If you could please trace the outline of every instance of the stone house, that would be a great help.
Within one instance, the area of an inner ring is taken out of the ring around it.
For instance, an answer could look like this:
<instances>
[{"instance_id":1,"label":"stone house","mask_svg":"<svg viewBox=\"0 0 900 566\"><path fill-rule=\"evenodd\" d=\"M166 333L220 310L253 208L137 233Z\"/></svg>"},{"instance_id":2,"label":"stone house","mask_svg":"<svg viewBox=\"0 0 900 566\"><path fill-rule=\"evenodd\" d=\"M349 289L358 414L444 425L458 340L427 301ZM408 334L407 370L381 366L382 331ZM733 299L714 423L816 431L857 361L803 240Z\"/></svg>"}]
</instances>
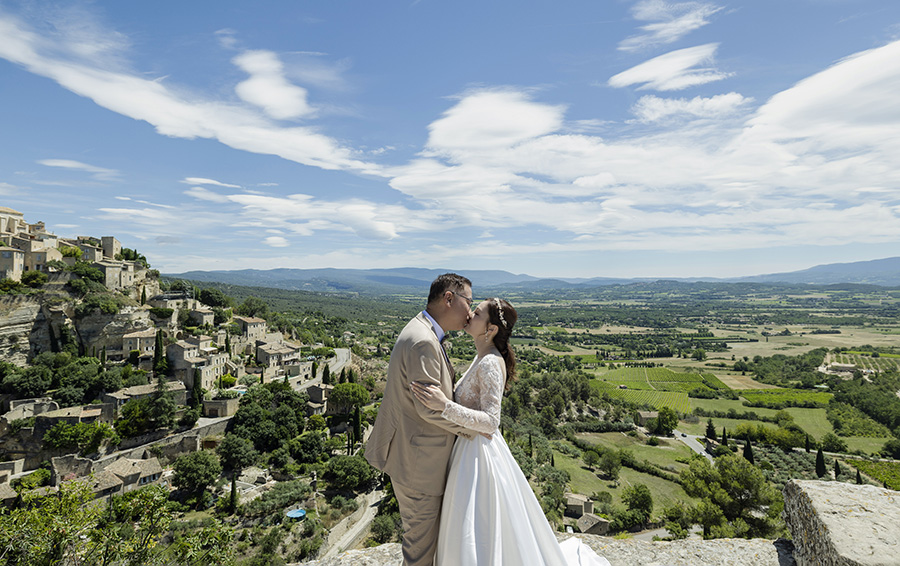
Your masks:
<instances>
[{"instance_id":1,"label":"stone house","mask_svg":"<svg viewBox=\"0 0 900 566\"><path fill-rule=\"evenodd\" d=\"M103 236L101 239L101 248L102 248L104 257L111 259L116 259L116 256L121 253L122 249L121 243L114 237L110 236Z\"/></svg>"},{"instance_id":2,"label":"stone house","mask_svg":"<svg viewBox=\"0 0 900 566\"><path fill-rule=\"evenodd\" d=\"M333 389L334 385L316 384L307 388L307 392L311 400L307 404L307 417L317 414L322 415L329 415L335 412L329 409L327 402L328 397Z\"/></svg>"},{"instance_id":3,"label":"stone house","mask_svg":"<svg viewBox=\"0 0 900 566\"><path fill-rule=\"evenodd\" d=\"M638 422L639 426L646 426L646 424L649 419L653 419L658 418L658 411L638 411Z\"/></svg>"},{"instance_id":4,"label":"stone house","mask_svg":"<svg viewBox=\"0 0 900 566\"><path fill-rule=\"evenodd\" d=\"M162 468L157 458L153 457L146 459L138 459L120 458L108 466L103 471L112 473L119 479L122 485L122 493L126 493L135 489L159 482L162 475Z\"/></svg>"},{"instance_id":5,"label":"stone house","mask_svg":"<svg viewBox=\"0 0 900 566\"><path fill-rule=\"evenodd\" d=\"M581 494L569 493L565 493L566 502L565 515L576 518L580 517L586 513L593 513L593 501L586 496Z\"/></svg>"},{"instance_id":6,"label":"stone house","mask_svg":"<svg viewBox=\"0 0 900 566\"><path fill-rule=\"evenodd\" d=\"M610 521L592 513L586 513L577 520L577 525L581 533L596 535L604 535L608 534Z\"/></svg>"},{"instance_id":7,"label":"stone house","mask_svg":"<svg viewBox=\"0 0 900 566\"><path fill-rule=\"evenodd\" d=\"M10 208L0 206L0 234L17 234L20 232L28 232L28 225L24 219L24 215L22 213Z\"/></svg>"},{"instance_id":8,"label":"stone house","mask_svg":"<svg viewBox=\"0 0 900 566\"><path fill-rule=\"evenodd\" d=\"M97 422L112 424L117 415L116 405L109 403L69 407L46 412L35 416L34 432L36 436L43 437L44 433L60 421L70 424Z\"/></svg>"},{"instance_id":9,"label":"stone house","mask_svg":"<svg viewBox=\"0 0 900 566\"><path fill-rule=\"evenodd\" d=\"M25 252L15 248L3 246L0 249L0 279L8 278L16 281L20 281L21 277L25 270Z\"/></svg>"},{"instance_id":10,"label":"stone house","mask_svg":"<svg viewBox=\"0 0 900 566\"><path fill-rule=\"evenodd\" d=\"M167 347L167 357L176 377L186 385L188 389L192 390L198 385L207 391L215 388L218 381L226 372L225 368L229 358L228 353L219 353L217 348L211 347L211 339L207 337L195 338L191 337L187 340L180 340ZM199 383L195 383L196 378L199 378Z\"/></svg>"},{"instance_id":11,"label":"stone house","mask_svg":"<svg viewBox=\"0 0 900 566\"><path fill-rule=\"evenodd\" d=\"M231 399L204 399L202 403L204 417L214 418L232 416L237 412L240 402L240 398L235 398Z\"/></svg>"},{"instance_id":12,"label":"stone house","mask_svg":"<svg viewBox=\"0 0 900 566\"><path fill-rule=\"evenodd\" d=\"M248 340L250 344L254 344L258 340L265 340L266 336L266 321L263 319L251 317L234 316L234 320L239 326L242 333Z\"/></svg>"},{"instance_id":13,"label":"stone house","mask_svg":"<svg viewBox=\"0 0 900 566\"><path fill-rule=\"evenodd\" d=\"M139 399L151 397L155 393L157 384L148 384L129 387L110 393L105 393L102 397L102 401L106 403L114 404L119 411L124 404L133 399ZM173 394L174 402L178 405L185 405L187 401L187 390L185 384L178 380L166 382L167 390Z\"/></svg>"},{"instance_id":14,"label":"stone house","mask_svg":"<svg viewBox=\"0 0 900 566\"><path fill-rule=\"evenodd\" d=\"M255 354L257 362L266 367L281 367L285 365L298 362L300 358L300 349L283 342L271 342L257 341Z\"/></svg>"},{"instance_id":15,"label":"stone house","mask_svg":"<svg viewBox=\"0 0 900 566\"><path fill-rule=\"evenodd\" d=\"M20 234L20 235L9 238L9 245L24 252L24 271L37 270L35 271L47 272L46 262L53 260L61 261L63 256L58 249L52 247L48 247L44 240L28 234Z\"/></svg>"},{"instance_id":16,"label":"stone house","mask_svg":"<svg viewBox=\"0 0 900 566\"><path fill-rule=\"evenodd\" d=\"M193 323L198 326L213 326L215 316L212 310L205 308L197 308L190 311L190 318Z\"/></svg>"},{"instance_id":17,"label":"stone house","mask_svg":"<svg viewBox=\"0 0 900 566\"><path fill-rule=\"evenodd\" d=\"M123 335L123 342L122 349L126 356L132 351L137 350L140 357L153 357L155 353L155 344L157 331L154 327L133 332Z\"/></svg>"}]
</instances>

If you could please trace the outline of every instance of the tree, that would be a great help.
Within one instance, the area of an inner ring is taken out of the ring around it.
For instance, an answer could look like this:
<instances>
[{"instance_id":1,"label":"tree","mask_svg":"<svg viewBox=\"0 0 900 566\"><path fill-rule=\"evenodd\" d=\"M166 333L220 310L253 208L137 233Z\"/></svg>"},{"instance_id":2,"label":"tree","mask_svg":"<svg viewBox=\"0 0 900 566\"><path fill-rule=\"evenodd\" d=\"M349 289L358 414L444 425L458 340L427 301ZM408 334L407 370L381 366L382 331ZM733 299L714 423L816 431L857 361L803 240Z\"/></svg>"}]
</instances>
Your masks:
<instances>
[{"instance_id":1,"label":"tree","mask_svg":"<svg viewBox=\"0 0 900 566\"><path fill-rule=\"evenodd\" d=\"M856 473L856 484L861 485L862 485L863 482L862 481L861 475L859 470L857 468Z\"/></svg>"},{"instance_id":2,"label":"tree","mask_svg":"<svg viewBox=\"0 0 900 566\"><path fill-rule=\"evenodd\" d=\"M642 523L646 523L650 518L652 512L653 506L652 494L646 485L638 483L628 487L623 492L622 497L622 501L630 511L639 513L642 517Z\"/></svg>"},{"instance_id":3,"label":"tree","mask_svg":"<svg viewBox=\"0 0 900 566\"><path fill-rule=\"evenodd\" d=\"M717 436L715 428L712 419L708 418L706 430L705 434L706 438L707 438L713 441L717 441Z\"/></svg>"},{"instance_id":4,"label":"tree","mask_svg":"<svg viewBox=\"0 0 900 566\"><path fill-rule=\"evenodd\" d=\"M222 469L218 459L211 451L203 450L179 456L173 466L174 471L173 484L177 487L193 494L200 494L219 477Z\"/></svg>"},{"instance_id":5,"label":"tree","mask_svg":"<svg viewBox=\"0 0 900 566\"><path fill-rule=\"evenodd\" d=\"M145 306L147 299L146 287L142 287L142 290L140 300L140 304Z\"/></svg>"},{"instance_id":6,"label":"tree","mask_svg":"<svg viewBox=\"0 0 900 566\"><path fill-rule=\"evenodd\" d=\"M328 461L326 477L332 485L338 489L358 491L368 485L375 478L375 470L361 455L347 456L334 456Z\"/></svg>"},{"instance_id":7,"label":"tree","mask_svg":"<svg viewBox=\"0 0 900 566\"><path fill-rule=\"evenodd\" d=\"M743 457L752 464L755 464L754 460L751 443L749 436L748 436L745 443L743 451Z\"/></svg>"},{"instance_id":8,"label":"tree","mask_svg":"<svg viewBox=\"0 0 900 566\"><path fill-rule=\"evenodd\" d=\"M230 433L225 435L223 440L216 449L218 455L225 470L231 472L231 495L229 504L232 512L236 509L237 505L236 477L242 469L252 464L258 457L258 453L254 449L251 441Z\"/></svg>"},{"instance_id":9,"label":"tree","mask_svg":"<svg viewBox=\"0 0 900 566\"><path fill-rule=\"evenodd\" d=\"M821 443L823 450L828 452L845 453L848 451L848 447L845 441L832 433L828 433L823 436Z\"/></svg>"},{"instance_id":10,"label":"tree","mask_svg":"<svg viewBox=\"0 0 900 566\"><path fill-rule=\"evenodd\" d=\"M171 428L174 424L174 418L176 410L176 405L174 399L174 394L170 391L167 383L164 377L160 375L157 380L157 385L151 397L150 412L150 416L155 428Z\"/></svg>"},{"instance_id":11,"label":"tree","mask_svg":"<svg viewBox=\"0 0 900 566\"><path fill-rule=\"evenodd\" d=\"M213 288L205 288L200 291L199 299L202 303L211 307L227 307L229 304L229 299L221 290Z\"/></svg>"},{"instance_id":12,"label":"tree","mask_svg":"<svg viewBox=\"0 0 900 566\"><path fill-rule=\"evenodd\" d=\"M826 474L826 468L823 451L821 447L817 450L815 469L817 476L821 478Z\"/></svg>"},{"instance_id":13,"label":"tree","mask_svg":"<svg viewBox=\"0 0 900 566\"><path fill-rule=\"evenodd\" d=\"M346 414L355 408L365 405L369 400L369 392L360 384L346 382L335 385L328 398L328 403L338 410L341 413Z\"/></svg>"},{"instance_id":14,"label":"tree","mask_svg":"<svg viewBox=\"0 0 900 566\"><path fill-rule=\"evenodd\" d=\"M722 436L721 445L726 446L727 446L727 432L725 428L724 426Z\"/></svg>"},{"instance_id":15,"label":"tree","mask_svg":"<svg viewBox=\"0 0 900 566\"><path fill-rule=\"evenodd\" d=\"M662 407L658 413L656 428L656 433L661 436L670 436L675 428L678 426L679 418L677 412L673 409L669 407Z\"/></svg>"},{"instance_id":16,"label":"tree","mask_svg":"<svg viewBox=\"0 0 900 566\"><path fill-rule=\"evenodd\" d=\"M322 384L329 385L331 384L330 367L328 364L324 364L322 375Z\"/></svg>"},{"instance_id":17,"label":"tree","mask_svg":"<svg viewBox=\"0 0 900 566\"><path fill-rule=\"evenodd\" d=\"M250 296L240 305L234 309L236 313L243 316L265 318L268 313L268 305L262 299L252 296Z\"/></svg>"},{"instance_id":18,"label":"tree","mask_svg":"<svg viewBox=\"0 0 900 566\"><path fill-rule=\"evenodd\" d=\"M608 450L601 456L598 467L611 481L617 481L620 469L621 469L621 458L618 453Z\"/></svg>"},{"instance_id":19,"label":"tree","mask_svg":"<svg viewBox=\"0 0 900 566\"><path fill-rule=\"evenodd\" d=\"M841 475L842 471L840 467L839 462L836 458L834 461L834 471L835 479L837 479Z\"/></svg>"},{"instance_id":20,"label":"tree","mask_svg":"<svg viewBox=\"0 0 900 566\"><path fill-rule=\"evenodd\" d=\"M805 436L805 452L808 453L810 452L810 441L809 436L807 433Z\"/></svg>"},{"instance_id":21,"label":"tree","mask_svg":"<svg viewBox=\"0 0 900 566\"><path fill-rule=\"evenodd\" d=\"M697 506L698 519L704 527L704 538L735 537L766 537L776 531L783 503L778 493L766 479L762 471L743 458L733 454L726 454L716 459L714 466L705 458L693 458L688 469L681 473L683 490L690 495L704 500Z\"/></svg>"},{"instance_id":22,"label":"tree","mask_svg":"<svg viewBox=\"0 0 900 566\"><path fill-rule=\"evenodd\" d=\"M582 454L582 459L587 466L593 471L594 469L600 461L600 458L596 451L592 450L585 450Z\"/></svg>"},{"instance_id":23,"label":"tree","mask_svg":"<svg viewBox=\"0 0 900 566\"><path fill-rule=\"evenodd\" d=\"M166 357L164 337L162 330L158 330L156 334L155 341L153 368L154 372L158 374L165 374L168 370L168 362Z\"/></svg>"},{"instance_id":24,"label":"tree","mask_svg":"<svg viewBox=\"0 0 900 566\"><path fill-rule=\"evenodd\" d=\"M48 281L48 276L42 272L34 270L30 270L21 275L21 283L32 288L39 288Z\"/></svg>"},{"instance_id":25,"label":"tree","mask_svg":"<svg viewBox=\"0 0 900 566\"><path fill-rule=\"evenodd\" d=\"M697 348L692 352L691 357L697 361L702 361L706 359L706 351L701 348Z\"/></svg>"}]
</instances>

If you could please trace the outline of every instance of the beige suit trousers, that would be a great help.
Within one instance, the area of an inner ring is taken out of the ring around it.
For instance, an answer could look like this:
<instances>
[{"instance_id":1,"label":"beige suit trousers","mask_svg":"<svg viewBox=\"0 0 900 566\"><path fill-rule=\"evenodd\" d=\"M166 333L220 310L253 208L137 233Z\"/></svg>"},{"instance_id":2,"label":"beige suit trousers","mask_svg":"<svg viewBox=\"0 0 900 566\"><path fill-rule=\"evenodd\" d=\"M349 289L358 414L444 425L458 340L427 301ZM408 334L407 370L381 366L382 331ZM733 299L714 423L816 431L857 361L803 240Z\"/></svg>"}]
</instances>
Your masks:
<instances>
[{"instance_id":1,"label":"beige suit trousers","mask_svg":"<svg viewBox=\"0 0 900 566\"><path fill-rule=\"evenodd\" d=\"M402 550L404 561L404 566L433 566L437 545L443 496L434 496L411 490L403 486L393 483L393 489L399 505L403 528Z\"/></svg>"}]
</instances>

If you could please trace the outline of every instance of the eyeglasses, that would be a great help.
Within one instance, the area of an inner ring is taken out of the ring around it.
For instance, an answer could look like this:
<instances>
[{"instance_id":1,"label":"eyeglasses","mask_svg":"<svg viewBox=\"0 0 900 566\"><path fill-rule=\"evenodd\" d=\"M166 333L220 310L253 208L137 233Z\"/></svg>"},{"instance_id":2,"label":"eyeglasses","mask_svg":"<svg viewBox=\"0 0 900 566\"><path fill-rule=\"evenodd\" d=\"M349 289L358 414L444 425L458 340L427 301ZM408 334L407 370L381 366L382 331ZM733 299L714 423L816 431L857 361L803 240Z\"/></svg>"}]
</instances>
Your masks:
<instances>
[{"instance_id":1,"label":"eyeglasses","mask_svg":"<svg viewBox=\"0 0 900 566\"><path fill-rule=\"evenodd\" d=\"M466 301L468 307L471 307L472 304L474 299L458 293L451 290L450 292L454 295Z\"/></svg>"}]
</instances>

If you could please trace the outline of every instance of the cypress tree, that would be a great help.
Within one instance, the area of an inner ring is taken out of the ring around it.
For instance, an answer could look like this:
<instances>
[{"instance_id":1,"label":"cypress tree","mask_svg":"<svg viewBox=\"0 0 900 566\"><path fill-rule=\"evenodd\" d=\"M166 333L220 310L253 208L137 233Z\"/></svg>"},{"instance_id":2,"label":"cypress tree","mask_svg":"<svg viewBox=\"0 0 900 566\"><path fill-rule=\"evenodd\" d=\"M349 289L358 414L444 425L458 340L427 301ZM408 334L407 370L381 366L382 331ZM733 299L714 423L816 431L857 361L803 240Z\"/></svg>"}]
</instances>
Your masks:
<instances>
[{"instance_id":1,"label":"cypress tree","mask_svg":"<svg viewBox=\"0 0 900 566\"><path fill-rule=\"evenodd\" d=\"M147 300L146 292L146 288L142 286L142 291L141 295L140 302L141 305L145 305Z\"/></svg>"},{"instance_id":2,"label":"cypress tree","mask_svg":"<svg viewBox=\"0 0 900 566\"><path fill-rule=\"evenodd\" d=\"M339 383L345 383L347 380L346 372L346 368L342 368L341 371L339 378Z\"/></svg>"},{"instance_id":3,"label":"cypress tree","mask_svg":"<svg viewBox=\"0 0 900 566\"><path fill-rule=\"evenodd\" d=\"M715 441L717 438L716 431L713 422L711 418L709 418L707 424L705 435L709 440Z\"/></svg>"},{"instance_id":4,"label":"cypress tree","mask_svg":"<svg viewBox=\"0 0 900 566\"><path fill-rule=\"evenodd\" d=\"M555 455L553 454L551 454L551 467L555 467Z\"/></svg>"},{"instance_id":5,"label":"cypress tree","mask_svg":"<svg viewBox=\"0 0 900 566\"><path fill-rule=\"evenodd\" d=\"M820 446L817 452L815 468L817 476L821 478L826 474L826 468L823 451Z\"/></svg>"},{"instance_id":6,"label":"cypress tree","mask_svg":"<svg viewBox=\"0 0 900 566\"><path fill-rule=\"evenodd\" d=\"M743 451L743 457L747 460L752 464L755 464L754 459L752 451L752 448L750 440L748 435L745 444Z\"/></svg>"},{"instance_id":7,"label":"cypress tree","mask_svg":"<svg viewBox=\"0 0 900 566\"><path fill-rule=\"evenodd\" d=\"M835 479L836 479L840 476L842 472L837 459L835 459L834 462L834 469Z\"/></svg>"},{"instance_id":8,"label":"cypress tree","mask_svg":"<svg viewBox=\"0 0 900 566\"><path fill-rule=\"evenodd\" d=\"M805 449L806 453L809 453L810 451L810 442L808 433L805 437Z\"/></svg>"},{"instance_id":9,"label":"cypress tree","mask_svg":"<svg viewBox=\"0 0 900 566\"><path fill-rule=\"evenodd\" d=\"M229 356L232 352L231 344L230 339L230 335L226 333L225 346L226 351Z\"/></svg>"},{"instance_id":10,"label":"cypress tree","mask_svg":"<svg viewBox=\"0 0 900 566\"><path fill-rule=\"evenodd\" d=\"M331 385L330 366L326 363L323 368L322 375L322 383L326 385Z\"/></svg>"},{"instance_id":11,"label":"cypress tree","mask_svg":"<svg viewBox=\"0 0 900 566\"><path fill-rule=\"evenodd\" d=\"M725 428L723 426L722 440L721 444L725 446L727 446L727 433Z\"/></svg>"},{"instance_id":12,"label":"cypress tree","mask_svg":"<svg viewBox=\"0 0 900 566\"><path fill-rule=\"evenodd\" d=\"M861 475L859 470L857 468L856 475L856 484L861 485L862 485L863 482L862 481Z\"/></svg>"},{"instance_id":13,"label":"cypress tree","mask_svg":"<svg viewBox=\"0 0 900 566\"><path fill-rule=\"evenodd\" d=\"M347 381L350 383L356 383L357 381L356 376L354 370L350 368L347 375Z\"/></svg>"}]
</instances>

